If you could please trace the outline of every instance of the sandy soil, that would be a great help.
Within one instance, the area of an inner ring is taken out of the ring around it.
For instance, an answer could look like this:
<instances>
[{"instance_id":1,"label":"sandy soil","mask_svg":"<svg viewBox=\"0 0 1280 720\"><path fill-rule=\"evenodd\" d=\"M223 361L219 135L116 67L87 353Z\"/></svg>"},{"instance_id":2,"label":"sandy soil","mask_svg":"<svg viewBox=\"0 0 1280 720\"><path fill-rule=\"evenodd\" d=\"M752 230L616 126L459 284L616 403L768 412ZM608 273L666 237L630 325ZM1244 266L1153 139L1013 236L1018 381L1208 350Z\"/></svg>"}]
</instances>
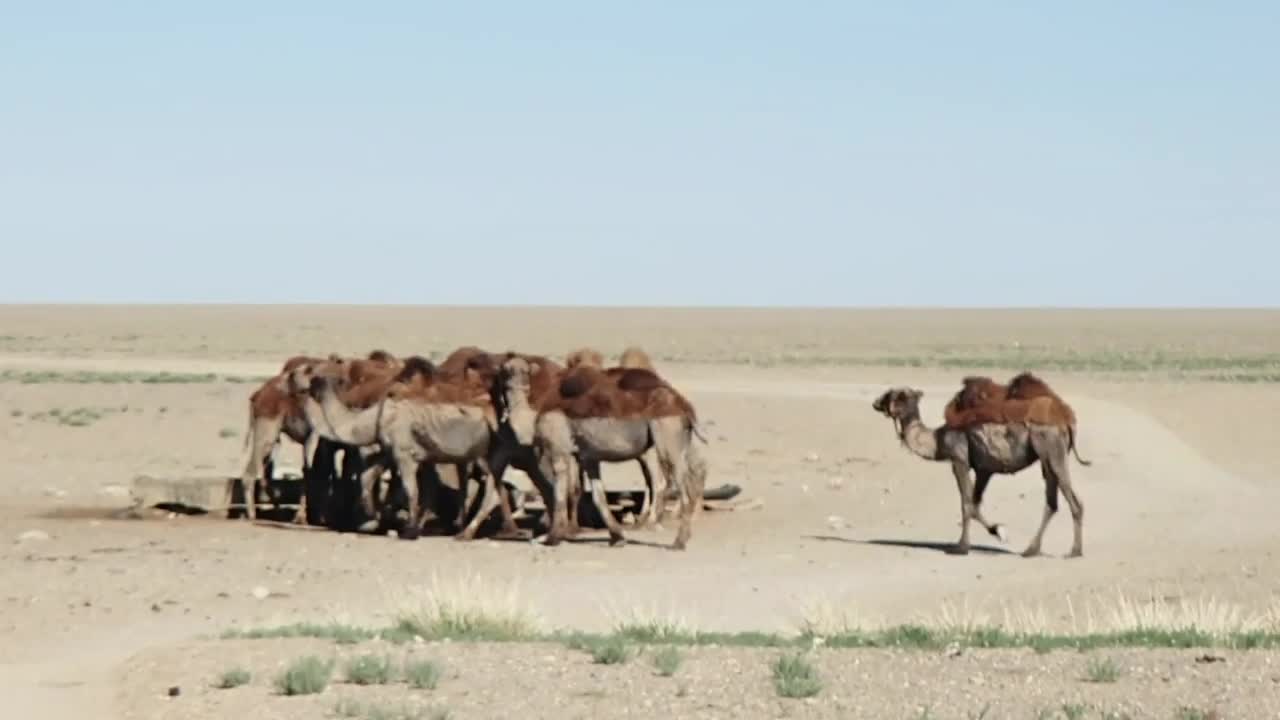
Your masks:
<instances>
[{"instance_id":1,"label":"sandy soil","mask_svg":"<svg viewBox=\"0 0 1280 720\"><path fill-rule=\"evenodd\" d=\"M1019 341L1133 352L1154 346L1271 353L1280 319L1273 314L1015 314L983 316L912 313L761 312L722 316L688 312L609 311L531 311L516 320L495 311L420 311L431 322L414 322L410 309L111 309L3 308L0 370L270 373L284 356L303 351L445 352L465 342L557 353L587 342L613 352L631 341L656 349L666 374L694 399L711 432L709 485L736 482L762 509L702 515L687 553L668 552L672 530L637 531L624 549L587 541L551 549L529 544L427 538L415 543L190 517L125 521L104 518L133 476L238 473L249 384L0 383L0 438L7 450L0 524L0 689L15 717L168 717L164 688L183 685L182 717L229 717L268 695L268 680L234 691L208 692L209 675L243 654L264 672L302 650L286 642L197 641L222 629L306 619L386 620L397 598L437 576L519 580L520 598L556 626L606 630L619 615L643 607L709 630L790 630L817 606L884 622L937 616L947 606L997 618L1010 607L1039 609L1048 624L1079 626L1092 602L1102 609L1117 592L1218 600L1251 611L1271 606L1280 585L1273 516L1278 501L1280 386L1178 381L1108 372L1046 374L1081 416L1081 452L1096 464L1071 467L1086 508L1085 559L1016 557L1039 519L1043 494L1037 470L995 479L985 507L1012 535L1009 547L975 534L987 551L956 559L940 551L958 535L958 501L949 468L910 457L869 404L889 384L924 388L926 419L936 422L963 372L876 366L875 357L917 354L932 339L983 346ZM621 688L642 685L656 712L688 716L904 717L933 692L896 683L945 676L959 694L938 694L934 717L967 717L995 698L1013 715L1080 696L1109 708L1141 700L1159 718L1183 699L1275 690L1267 652L1231 656L1227 672L1194 666L1188 653L1125 653L1125 663L1150 669L1099 693L1078 683L1080 658L985 652L951 663L929 657L831 651L820 660L842 690L814 704L778 704L766 686L767 651L698 650L689 672L722 673L725 663L742 663L744 676L698 700L672 697L673 680L652 677L640 660L622 669L574 668L587 660L563 648L440 648L441 659L465 669L440 696L463 703L455 717L502 717L485 692L484 667L534 668L524 680L503 672L504 695L567 674L578 696L546 688L542 700L566 702L569 717L598 714L615 701L635 715ZM1064 512L1051 526L1045 549L1055 556L1069 548L1070 521ZM633 466L605 470L611 487L639 482ZM1155 668L1179 667L1186 684L1174 692ZM1024 694L1017 682L1039 686L1042 673L1063 683L1038 694ZM86 427L56 419L80 407L94 411ZM291 699L276 699L262 711L287 716ZM328 712L344 687L316 700ZM974 688L974 674L1000 680ZM705 683L689 679L691 696Z\"/></svg>"}]
</instances>

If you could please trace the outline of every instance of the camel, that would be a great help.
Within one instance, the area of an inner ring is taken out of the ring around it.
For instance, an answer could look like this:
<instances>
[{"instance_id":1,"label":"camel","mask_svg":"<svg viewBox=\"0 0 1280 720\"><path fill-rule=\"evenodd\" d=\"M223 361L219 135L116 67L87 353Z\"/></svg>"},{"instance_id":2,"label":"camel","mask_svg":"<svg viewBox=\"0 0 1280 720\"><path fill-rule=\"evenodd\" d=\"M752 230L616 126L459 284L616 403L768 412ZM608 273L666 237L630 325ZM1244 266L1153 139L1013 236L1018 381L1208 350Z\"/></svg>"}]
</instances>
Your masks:
<instances>
[{"instance_id":1,"label":"camel","mask_svg":"<svg viewBox=\"0 0 1280 720\"><path fill-rule=\"evenodd\" d=\"M401 484L408 501L409 519L399 537L415 540L421 533L422 521L416 480L421 463L477 464L482 474L484 486L481 508L455 537L461 540L472 540L481 522L500 504L504 504L504 530L515 527L504 501L500 501L489 459L499 444L493 441L497 420L487 384L468 366L459 377L437 373L428 361L417 357L411 366L418 369L418 382L395 381L376 405L356 411L341 401L331 377L316 373L309 364L296 368L289 376L290 386L303 392L302 405L321 431L343 443L365 445L380 442L389 450L398 468ZM543 496L551 495L548 487Z\"/></svg>"},{"instance_id":2,"label":"camel","mask_svg":"<svg viewBox=\"0 0 1280 720\"><path fill-rule=\"evenodd\" d=\"M603 354L592 348L585 348L585 347L571 352L566 355L565 368L570 370L580 366L586 366L598 368L604 368L604 358Z\"/></svg>"},{"instance_id":3,"label":"camel","mask_svg":"<svg viewBox=\"0 0 1280 720\"><path fill-rule=\"evenodd\" d=\"M272 449L278 442L281 431L303 447L303 475L310 478L310 471L315 466L321 438L313 432L311 424L287 386L286 380L289 373L300 366L343 361L338 355L330 354L327 360L310 356L295 356L287 360L278 374L264 382L250 397L250 424L245 443L251 447L250 456L241 477L242 486L245 490L247 519L256 519L256 494L258 473L260 469L263 485L269 485L273 474ZM360 376L394 367L398 362L393 356L382 350L373 350L365 359L352 361L353 372ZM305 523L307 519L307 497L304 493L294 522ZM326 448L326 454L332 455L338 448ZM229 486L227 502L229 506L231 490Z\"/></svg>"},{"instance_id":4,"label":"camel","mask_svg":"<svg viewBox=\"0 0 1280 720\"><path fill-rule=\"evenodd\" d=\"M681 524L671 547L684 550L690 538L693 507L701 500L707 469L692 441L696 430L696 415L691 404L672 387L652 372L632 369L613 372L584 367L565 374L551 396L531 400L531 380L541 369L518 355L504 360L498 380L502 390L504 422L520 444L534 447L543 478L554 478L555 501L548 505L554 517L545 543L558 544L568 523L566 501L575 463L586 473L585 486L608 529L611 546L626 543L621 527L609 510L600 477L600 463L639 459L653 447L667 481L679 490Z\"/></svg>"},{"instance_id":5,"label":"camel","mask_svg":"<svg viewBox=\"0 0 1280 720\"><path fill-rule=\"evenodd\" d=\"M1084 466L1092 464L1080 458L1075 443L1077 420L1073 409L1042 380L1029 372L1022 372L1012 378L1008 385L1002 385L987 377L971 376L963 379L962 388L944 407L944 425L955 430L988 423L1030 423L1056 426L1068 433L1069 448Z\"/></svg>"},{"instance_id":6,"label":"camel","mask_svg":"<svg viewBox=\"0 0 1280 720\"><path fill-rule=\"evenodd\" d=\"M251 521L256 519L256 501L259 484L257 478L262 477L262 486L269 487L273 478L274 464L271 456L282 432L303 447L303 472L310 466L316 451L316 445L305 418L285 387L283 381L288 372L302 364L318 362L318 358L299 355L288 359L276 375L268 379L251 394L249 400L249 423L243 446L251 451L241 475L241 484L245 497L245 518ZM227 484L226 505L232 505L232 484ZM305 521L305 498L297 516Z\"/></svg>"},{"instance_id":7,"label":"camel","mask_svg":"<svg viewBox=\"0 0 1280 720\"><path fill-rule=\"evenodd\" d=\"M1068 455L1073 446L1073 433L1060 425L1022 421L976 422L960 428L945 426L934 429L927 428L920 418L919 403L923 391L907 388L892 388L875 400L872 408L893 420L901 442L914 454L927 460L950 462L961 498L961 536L951 552L962 556L970 551L969 520L976 519L989 533L1004 541L1004 527L986 522L981 510L981 501L992 475L1017 473L1039 461L1044 479L1046 504L1039 530L1021 555L1031 558L1040 554L1043 536L1050 520L1057 511L1059 491L1065 497L1072 515L1074 536L1069 558L1083 556L1082 537L1083 505L1072 484L1068 464ZM972 468L975 480L969 480Z\"/></svg>"}]
</instances>

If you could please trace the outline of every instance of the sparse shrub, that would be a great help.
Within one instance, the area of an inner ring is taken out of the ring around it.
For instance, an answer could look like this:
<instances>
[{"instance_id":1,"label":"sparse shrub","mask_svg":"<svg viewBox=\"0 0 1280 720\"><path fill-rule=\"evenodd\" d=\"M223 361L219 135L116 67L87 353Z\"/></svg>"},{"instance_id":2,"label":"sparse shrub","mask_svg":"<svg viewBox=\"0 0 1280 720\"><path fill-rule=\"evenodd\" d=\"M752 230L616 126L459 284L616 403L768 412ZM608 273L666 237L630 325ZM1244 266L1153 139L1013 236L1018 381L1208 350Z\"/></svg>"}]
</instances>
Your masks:
<instances>
[{"instance_id":1,"label":"sparse shrub","mask_svg":"<svg viewBox=\"0 0 1280 720\"><path fill-rule=\"evenodd\" d=\"M673 646L665 646L657 651L654 655L653 662L658 674L664 677L671 677L677 672L683 661L683 657L679 649Z\"/></svg>"},{"instance_id":2,"label":"sparse shrub","mask_svg":"<svg viewBox=\"0 0 1280 720\"><path fill-rule=\"evenodd\" d=\"M1216 720L1218 716L1217 713L1209 712L1188 706L1181 706L1175 712L1175 720Z\"/></svg>"},{"instance_id":3,"label":"sparse shrub","mask_svg":"<svg viewBox=\"0 0 1280 720\"><path fill-rule=\"evenodd\" d=\"M773 677L776 690L779 697L799 699L815 696L822 691L822 682L815 667L801 653L779 656L772 665Z\"/></svg>"},{"instance_id":4,"label":"sparse shrub","mask_svg":"<svg viewBox=\"0 0 1280 720\"><path fill-rule=\"evenodd\" d=\"M314 656L306 656L295 661L277 678L276 685L281 694L288 696L315 694L323 691L327 686L332 675L333 665L333 660L323 660Z\"/></svg>"},{"instance_id":5,"label":"sparse shrub","mask_svg":"<svg viewBox=\"0 0 1280 720\"><path fill-rule=\"evenodd\" d=\"M429 660L421 661L410 661L406 663L404 670L406 681L413 687L417 689L433 690L437 687L443 673L439 665Z\"/></svg>"},{"instance_id":6,"label":"sparse shrub","mask_svg":"<svg viewBox=\"0 0 1280 720\"><path fill-rule=\"evenodd\" d=\"M392 672L390 659L384 656L364 655L352 659L346 664L345 675L347 682L359 685L378 685L390 683Z\"/></svg>"},{"instance_id":7,"label":"sparse shrub","mask_svg":"<svg viewBox=\"0 0 1280 720\"><path fill-rule=\"evenodd\" d=\"M218 434L220 438L224 439L228 439L236 437L239 433L233 428L225 427L220 430Z\"/></svg>"},{"instance_id":8,"label":"sparse shrub","mask_svg":"<svg viewBox=\"0 0 1280 720\"><path fill-rule=\"evenodd\" d=\"M219 679L217 686L222 689L229 689L239 687L248 684L251 680L251 672L242 668L233 668L224 672Z\"/></svg>"},{"instance_id":9,"label":"sparse shrub","mask_svg":"<svg viewBox=\"0 0 1280 720\"><path fill-rule=\"evenodd\" d=\"M1064 717L1068 720L1082 720L1085 716L1087 709L1085 705L1076 703L1067 703L1062 705L1061 710Z\"/></svg>"},{"instance_id":10,"label":"sparse shrub","mask_svg":"<svg viewBox=\"0 0 1280 720\"><path fill-rule=\"evenodd\" d=\"M1086 670L1086 677L1087 681L1095 683L1113 683L1117 681L1121 674L1120 668L1109 658L1094 658L1089 661Z\"/></svg>"},{"instance_id":11,"label":"sparse shrub","mask_svg":"<svg viewBox=\"0 0 1280 720\"><path fill-rule=\"evenodd\" d=\"M612 665L626 663L630 658L630 650L620 638L611 637L593 645L591 649L592 660L597 664Z\"/></svg>"}]
</instances>

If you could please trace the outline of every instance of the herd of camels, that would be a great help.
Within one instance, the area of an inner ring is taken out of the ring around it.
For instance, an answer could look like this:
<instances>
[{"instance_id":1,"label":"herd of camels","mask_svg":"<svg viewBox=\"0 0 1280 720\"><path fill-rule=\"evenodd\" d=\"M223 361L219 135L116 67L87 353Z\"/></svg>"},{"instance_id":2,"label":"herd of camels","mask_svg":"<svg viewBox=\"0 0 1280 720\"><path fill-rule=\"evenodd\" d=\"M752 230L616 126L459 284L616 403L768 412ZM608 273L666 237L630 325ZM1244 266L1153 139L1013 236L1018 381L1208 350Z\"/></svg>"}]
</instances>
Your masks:
<instances>
[{"instance_id":1,"label":"herd of camels","mask_svg":"<svg viewBox=\"0 0 1280 720\"><path fill-rule=\"evenodd\" d=\"M672 548L685 549L705 490L707 466L697 446L704 441L693 404L655 371L648 355L636 346L625 350L615 366L606 366L602 353L586 348L569 353L562 364L543 356L512 352L496 353L469 346L457 349L437 364L418 355L401 359L379 349L363 357L292 357L250 396L249 458L241 477L246 517L254 520L260 491L271 492L272 452L283 434L303 446L303 478L321 477L333 494L320 504L304 495L297 520L366 531L395 528L400 538L416 539L434 519L463 540L470 540L497 509L501 517L500 536L521 536L512 502L514 486L502 479L508 466L526 473L543 498L543 543L552 546L581 531L579 506L589 497L614 546L625 543L622 524L609 507L601 477L601 463L637 462L646 482L636 527L662 523L671 496L679 503L679 524ZM944 410L945 424L929 429L919 415L920 390L892 388L873 402L873 409L892 419L901 443L920 458L951 463L961 498L961 535L952 552L968 554L971 519L1003 541L1003 528L984 519L980 503L993 474L1013 474L1040 462L1045 485L1045 509L1039 529L1022 555L1036 556L1061 492L1072 514L1074 534L1069 558L1082 556L1083 506L1071 482L1067 455L1088 466L1075 450L1076 418L1070 406L1040 379L1024 371L1004 386L986 377L968 377Z\"/></svg>"}]
</instances>

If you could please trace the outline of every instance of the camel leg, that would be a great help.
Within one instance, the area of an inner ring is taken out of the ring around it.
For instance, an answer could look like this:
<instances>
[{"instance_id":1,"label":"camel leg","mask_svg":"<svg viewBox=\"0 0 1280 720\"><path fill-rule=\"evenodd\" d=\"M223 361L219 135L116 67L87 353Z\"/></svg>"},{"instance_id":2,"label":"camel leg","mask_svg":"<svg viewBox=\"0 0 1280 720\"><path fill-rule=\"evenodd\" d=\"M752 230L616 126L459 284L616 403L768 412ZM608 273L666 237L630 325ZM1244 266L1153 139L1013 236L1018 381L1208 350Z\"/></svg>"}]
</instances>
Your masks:
<instances>
[{"instance_id":1,"label":"camel leg","mask_svg":"<svg viewBox=\"0 0 1280 720\"><path fill-rule=\"evenodd\" d=\"M499 492L500 503L499 508L502 515L503 526L499 537L520 537L522 534L514 519L510 493L502 478L510 462L509 451L505 446L500 444L495 448L488 462L494 484Z\"/></svg>"},{"instance_id":2,"label":"camel leg","mask_svg":"<svg viewBox=\"0 0 1280 720\"><path fill-rule=\"evenodd\" d=\"M970 550L970 521L974 513L972 484L970 478L969 466L962 462L953 462L953 472L956 480L961 502L961 535L955 546L950 552L957 555L967 555Z\"/></svg>"},{"instance_id":3,"label":"camel leg","mask_svg":"<svg viewBox=\"0 0 1280 720\"><path fill-rule=\"evenodd\" d=\"M1066 451L1062 452L1050 454L1049 464L1052 472L1056 477L1058 486L1067 503L1072 516L1073 524L1073 543L1067 558L1074 558L1082 557L1083 504L1075 491L1070 479ZM1042 467L1044 462L1042 457Z\"/></svg>"},{"instance_id":4,"label":"camel leg","mask_svg":"<svg viewBox=\"0 0 1280 720\"><path fill-rule=\"evenodd\" d=\"M479 527L490 515L500 502L498 490L495 485L494 478L486 459L480 459L476 461L483 476L483 494L480 509L473 516L462 532L455 536L455 540L464 540L468 541L473 539Z\"/></svg>"},{"instance_id":5,"label":"camel leg","mask_svg":"<svg viewBox=\"0 0 1280 720\"><path fill-rule=\"evenodd\" d=\"M567 495L566 514L567 518L566 531L570 536L575 536L582 530L579 517L584 484L586 480L584 467L575 458L570 482L567 489Z\"/></svg>"},{"instance_id":6,"label":"camel leg","mask_svg":"<svg viewBox=\"0 0 1280 720\"><path fill-rule=\"evenodd\" d=\"M681 509L681 527L679 537L683 537L682 548L686 545L690 535L692 520L700 511L705 488L707 469L706 462L686 434L685 440L686 444L683 468L683 486L677 486L679 496L683 498ZM665 488L661 493L665 497Z\"/></svg>"},{"instance_id":7,"label":"camel leg","mask_svg":"<svg viewBox=\"0 0 1280 720\"><path fill-rule=\"evenodd\" d=\"M551 479L553 494L553 499L546 512L552 517L544 543L549 546L557 545L565 537L569 521L567 511L569 476L573 469L570 455L549 448L539 460L543 477Z\"/></svg>"},{"instance_id":8,"label":"camel leg","mask_svg":"<svg viewBox=\"0 0 1280 720\"><path fill-rule=\"evenodd\" d=\"M1007 541L1006 533L1002 525L998 523L993 524L988 522L982 514L982 503L983 497L992 476L990 471L975 470L976 481L973 492L973 516L990 534L1003 542Z\"/></svg>"},{"instance_id":9,"label":"camel leg","mask_svg":"<svg viewBox=\"0 0 1280 720\"><path fill-rule=\"evenodd\" d=\"M596 509L608 529L611 546L621 546L625 544L626 540L621 527L609 507L601 476L600 462L593 461L582 464L586 474L586 490L590 494Z\"/></svg>"},{"instance_id":10,"label":"camel leg","mask_svg":"<svg viewBox=\"0 0 1280 720\"><path fill-rule=\"evenodd\" d=\"M251 431L251 448L250 455L241 477L241 484L244 491L246 518L251 521L256 520L256 502L257 480L281 431L283 424L283 418L273 418L261 417L254 420Z\"/></svg>"},{"instance_id":11,"label":"camel leg","mask_svg":"<svg viewBox=\"0 0 1280 720\"><path fill-rule=\"evenodd\" d=\"M375 499L375 490L385 469L380 458L374 458L361 472L359 476L360 492L360 505L364 519L357 529L362 532L373 532L379 526L379 511Z\"/></svg>"},{"instance_id":12,"label":"camel leg","mask_svg":"<svg viewBox=\"0 0 1280 720\"><path fill-rule=\"evenodd\" d=\"M400 534L401 539L416 540L421 534L421 513L419 505L418 473L420 461L406 453L398 452L396 458L400 476L401 485L406 499L408 518Z\"/></svg>"},{"instance_id":13,"label":"camel leg","mask_svg":"<svg viewBox=\"0 0 1280 720\"><path fill-rule=\"evenodd\" d=\"M1030 558L1040 555L1043 536L1051 519L1058 509L1058 497L1059 485L1058 480L1050 466L1042 460L1041 464L1045 487L1045 507L1039 528L1028 547L1023 551L1022 556Z\"/></svg>"},{"instance_id":14,"label":"camel leg","mask_svg":"<svg viewBox=\"0 0 1280 720\"><path fill-rule=\"evenodd\" d=\"M660 469L666 481L667 485L676 489L680 508L680 522L676 537L671 548L678 551L685 549L690 538L695 498L691 496L690 479L690 464L687 452L691 447L688 429L684 426L684 418L664 418L651 423L651 432Z\"/></svg>"},{"instance_id":15,"label":"camel leg","mask_svg":"<svg viewBox=\"0 0 1280 720\"><path fill-rule=\"evenodd\" d=\"M660 487L656 484L654 475L647 460L652 458L653 453L651 451L636 459L645 481L644 511L637 519L637 524L643 526L655 526L660 524L665 517L666 512L665 491L665 486Z\"/></svg>"},{"instance_id":16,"label":"camel leg","mask_svg":"<svg viewBox=\"0 0 1280 720\"><path fill-rule=\"evenodd\" d=\"M319 433L311 432L306 436L302 451L302 465L303 485L299 503L299 507L296 511L292 523L302 525L307 525L307 513L308 481L311 476L311 471L315 466L315 458L320 441ZM270 486L270 480L267 476L273 471L268 470L264 475L264 481Z\"/></svg>"}]
</instances>

